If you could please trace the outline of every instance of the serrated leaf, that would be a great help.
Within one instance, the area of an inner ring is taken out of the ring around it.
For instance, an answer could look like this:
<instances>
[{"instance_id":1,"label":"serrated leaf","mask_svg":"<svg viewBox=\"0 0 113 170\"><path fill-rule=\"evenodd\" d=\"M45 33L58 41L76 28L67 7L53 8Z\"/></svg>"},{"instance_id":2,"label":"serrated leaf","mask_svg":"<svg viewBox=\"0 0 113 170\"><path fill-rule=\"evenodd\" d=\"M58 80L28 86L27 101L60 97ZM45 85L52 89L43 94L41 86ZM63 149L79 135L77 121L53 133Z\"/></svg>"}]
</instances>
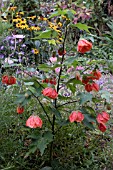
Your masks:
<instances>
[{"instance_id":1,"label":"serrated leaf","mask_svg":"<svg viewBox=\"0 0 113 170\"><path fill-rule=\"evenodd\" d=\"M40 39L43 38L41 39L45 38L43 39L50 38L51 38L52 32L52 30L47 30L43 31L37 38Z\"/></svg>"},{"instance_id":2,"label":"serrated leaf","mask_svg":"<svg viewBox=\"0 0 113 170\"><path fill-rule=\"evenodd\" d=\"M77 24L73 24L70 26L75 27L76 27L81 30L86 30L84 31L89 32L89 29L93 29L95 28L85 25L87 24L78 23Z\"/></svg>"},{"instance_id":3,"label":"serrated leaf","mask_svg":"<svg viewBox=\"0 0 113 170\"><path fill-rule=\"evenodd\" d=\"M102 98L105 99L106 99L107 102L110 103L110 96L111 96L110 92L104 90L100 90L99 92Z\"/></svg>"},{"instance_id":4,"label":"serrated leaf","mask_svg":"<svg viewBox=\"0 0 113 170\"><path fill-rule=\"evenodd\" d=\"M79 93L78 95L80 98L80 105L81 105L87 102L88 101L92 101L92 99L93 95L89 93Z\"/></svg>"}]
</instances>

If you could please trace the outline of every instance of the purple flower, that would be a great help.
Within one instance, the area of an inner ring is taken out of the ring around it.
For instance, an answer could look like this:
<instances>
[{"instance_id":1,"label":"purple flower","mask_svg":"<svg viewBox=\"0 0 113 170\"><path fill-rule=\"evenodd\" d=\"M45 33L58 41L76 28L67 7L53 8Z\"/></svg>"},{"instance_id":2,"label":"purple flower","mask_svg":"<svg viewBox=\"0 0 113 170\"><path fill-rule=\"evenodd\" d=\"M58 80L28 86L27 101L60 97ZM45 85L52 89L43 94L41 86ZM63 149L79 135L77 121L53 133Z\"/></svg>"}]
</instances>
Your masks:
<instances>
[{"instance_id":1,"label":"purple flower","mask_svg":"<svg viewBox=\"0 0 113 170\"><path fill-rule=\"evenodd\" d=\"M4 54L0 54L0 59L3 59L4 58Z\"/></svg>"},{"instance_id":2,"label":"purple flower","mask_svg":"<svg viewBox=\"0 0 113 170\"><path fill-rule=\"evenodd\" d=\"M0 50L3 50L4 48L4 46L0 46Z\"/></svg>"},{"instance_id":3,"label":"purple flower","mask_svg":"<svg viewBox=\"0 0 113 170\"><path fill-rule=\"evenodd\" d=\"M27 46L24 44L22 44L23 49L25 47Z\"/></svg>"}]
</instances>

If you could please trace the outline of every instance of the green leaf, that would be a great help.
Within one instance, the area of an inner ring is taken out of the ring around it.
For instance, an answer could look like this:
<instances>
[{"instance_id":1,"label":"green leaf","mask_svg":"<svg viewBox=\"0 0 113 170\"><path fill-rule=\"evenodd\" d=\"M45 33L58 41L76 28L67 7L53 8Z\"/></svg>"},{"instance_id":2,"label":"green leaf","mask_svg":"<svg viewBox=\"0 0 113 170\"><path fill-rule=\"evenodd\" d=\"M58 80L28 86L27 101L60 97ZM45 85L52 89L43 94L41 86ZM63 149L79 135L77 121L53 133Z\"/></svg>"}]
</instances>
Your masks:
<instances>
[{"instance_id":1,"label":"green leaf","mask_svg":"<svg viewBox=\"0 0 113 170\"><path fill-rule=\"evenodd\" d=\"M93 29L95 28L85 25L87 24L78 23L77 24L73 24L70 26L75 27L76 27L81 30L85 30L86 32L90 32L89 29Z\"/></svg>"},{"instance_id":2,"label":"green leaf","mask_svg":"<svg viewBox=\"0 0 113 170\"><path fill-rule=\"evenodd\" d=\"M50 107L52 113L56 115L56 117L61 118L61 114L58 109L53 108L55 107Z\"/></svg>"},{"instance_id":3,"label":"green leaf","mask_svg":"<svg viewBox=\"0 0 113 170\"><path fill-rule=\"evenodd\" d=\"M92 116L88 114L84 114L84 118L83 123L89 128L93 130L95 129L92 123L93 122L95 122L95 120Z\"/></svg>"},{"instance_id":4,"label":"green leaf","mask_svg":"<svg viewBox=\"0 0 113 170\"><path fill-rule=\"evenodd\" d=\"M81 81L80 80L76 80L76 78L74 78L70 79L67 83L66 81L66 84L73 83L73 85L78 84L79 84L83 85Z\"/></svg>"},{"instance_id":5,"label":"green leaf","mask_svg":"<svg viewBox=\"0 0 113 170\"><path fill-rule=\"evenodd\" d=\"M100 90L99 92L102 98L105 99L106 99L107 102L110 103L110 96L111 96L110 92L104 90Z\"/></svg>"},{"instance_id":6,"label":"green leaf","mask_svg":"<svg viewBox=\"0 0 113 170\"><path fill-rule=\"evenodd\" d=\"M77 88L72 85L74 84L68 84L67 86L71 91L73 94L75 93L76 89Z\"/></svg>"},{"instance_id":7,"label":"green leaf","mask_svg":"<svg viewBox=\"0 0 113 170\"><path fill-rule=\"evenodd\" d=\"M48 40L48 42L49 44L56 45L56 42L53 38L52 40Z\"/></svg>"},{"instance_id":8,"label":"green leaf","mask_svg":"<svg viewBox=\"0 0 113 170\"><path fill-rule=\"evenodd\" d=\"M47 147L48 144L53 141L53 137L52 133L48 131L49 132L45 132L43 136L39 139L38 138L37 145L37 146L41 153L41 157L43 155L44 151Z\"/></svg>"},{"instance_id":9,"label":"green leaf","mask_svg":"<svg viewBox=\"0 0 113 170\"><path fill-rule=\"evenodd\" d=\"M73 10L63 9L65 10L58 9L57 11L53 12L49 18L50 18L61 15L67 15L68 13L68 17L72 17L72 14L76 14L77 13Z\"/></svg>"},{"instance_id":10,"label":"green leaf","mask_svg":"<svg viewBox=\"0 0 113 170\"><path fill-rule=\"evenodd\" d=\"M18 104L23 103L25 99L25 95L23 95L21 96L16 98L16 101L13 103Z\"/></svg>"},{"instance_id":11,"label":"green leaf","mask_svg":"<svg viewBox=\"0 0 113 170\"><path fill-rule=\"evenodd\" d=\"M29 90L34 94L38 93L37 92L35 88L31 86L29 86L28 89Z\"/></svg>"},{"instance_id":12,"label":"green leaf","mask_svg":"<svg viewBox=\"0 0 113 170\"><path fill-rule=\"evenodd\" d=\"M80 105L81 105L87 102L88 101L92 101L92 99L93 95L89 93L86 93L82 92L84 93L79 93L78 95L80 98Z\"/></svg>"},{"instance_id":13,"label":"green leaf","mask_svg":"<svg viewBox=\"0 0 113 170\"><path fill-rule=\"evenodd\" d=\"M64 126L68 125L70 122L69 120L62 120L57 122L61 127Z\"/></svg>"},{"instance_id":14,"label":"green leaf","mask_svg":"<svg viewBox=\"0 0 113 170\"><path fill-rule=\"evenodd\" d=\"M46 64L40 64L39 66L38 64L38 69L39 69L43 71L47 72L51 70L52 70L52 68Z\"/></svg>"},{"instance_id":15,"label":"green leaf","mask_svg":"<svg viewBox=\"0 0 113 170\"><path fill-rule=\"evenodd\" d=\"M68 64L72 65L73 62L75 65L75 62L77 66L78 64L78 60L77 62L76 57L71 57L67 59L64 61L64 63L70 65Z\"/></svg>"},{"instance_id":16,"label":"green leaf","mask_svg":"<svg viewBox=\"0 0 113 170\"><path fill-rule=\"evenodd\" d=\"M40 39L43 38L41 39L45 38L43 39L50 38L51 38L52 32L52 30L47 30L43 31L37 38Z\"/></svg>"},{"instance_id":17,"label":"green leaf","mask_svg":"<svg viewBox=\"0 0 113 170\"><path fill-rule=\"evenodd\" d=\"M28 85L29 86L34 84L34 82L24 82L24 85Z\"/></svg>"}]
</instances>

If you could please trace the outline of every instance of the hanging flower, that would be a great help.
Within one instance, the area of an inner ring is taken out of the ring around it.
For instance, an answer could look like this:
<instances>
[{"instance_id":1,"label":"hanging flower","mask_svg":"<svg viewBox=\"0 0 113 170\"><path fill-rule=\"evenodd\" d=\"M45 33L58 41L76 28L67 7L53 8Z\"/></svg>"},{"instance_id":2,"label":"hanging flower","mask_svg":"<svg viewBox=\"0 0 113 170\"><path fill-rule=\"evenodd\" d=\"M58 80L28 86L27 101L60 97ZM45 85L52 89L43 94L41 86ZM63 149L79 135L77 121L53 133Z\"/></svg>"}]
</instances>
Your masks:
<instances>
[{"instance_id":1,"label":"hanging flower","mask_svg":"<svg viewBox=\"0 0 113 170\"><path fill-rule=\"evenodd\" d=\"M98 127L100 131L105 132L107 128L105 124L103 123L99 123Z\"/></svg>"},{"instance_id":2,"label":"hanging flower","mask_svg":"<svg viewBox=\"0 0 113 170\"><path fill-rule=\"evenodd\" d=\"M43 95L48 97L52 99L56 99L58 96L58 94L55 89L48 87L46 88L42 91L42 93Z\"/></svg>"},{"instance_id":3,"label":"hanging flower","mask_svg":"<svg viewBox=\"0 0 113 170\"><path fill-rule=\"evenodd\" d=\"M72 112L69 117L69 120L71 123L75 121L78 122L79 122L83 121L84 117L84 115L79 111L72 111Z\"/></svg>"},{"instance_id":4,"label":"hanging flower","mask_svg":"<svg viewBox=\"0 0 113 170\"><path fill-rule=\"evenodd\" d=\"M84 39L80 40L79 40L77 48L77 50L79 53L83 53L83 54L91 50L92 46L92 43Z\"/></svg>"},{"instance_id":5,"label":"hanging flower","mask_svg":"<svg viewBox=\"0 0 113 170\"><path fill-rule=\"evenodd\" d=\"M33 115L29 117L26 122L26 126L30 127L31 128L35 128L40 127L41 128L42 127L42 123L43 123L40 117L38 116Z\"/></svg>"},{"instance_id":6,"label":"hanging flower","mask_svg":"<svg viewBox=\"0 0 113 170\"><path fill-rule=\"evenodd\" d=\"M22 114L24 111L24 107L18 106L17 108L17 112L18 114Z\"/></svg>"},{"instance_id":7,"label":"hanging flower","mask_svg":"<svg viewBox=\"0 0 113 170\"><path fill-rule=\"evenodd\" d=\"M107 123L110 118L109 114L107 112L103 111L103 112L98 114L97 118L96 118L98 123Z\"/></svg>"}]
</instances>

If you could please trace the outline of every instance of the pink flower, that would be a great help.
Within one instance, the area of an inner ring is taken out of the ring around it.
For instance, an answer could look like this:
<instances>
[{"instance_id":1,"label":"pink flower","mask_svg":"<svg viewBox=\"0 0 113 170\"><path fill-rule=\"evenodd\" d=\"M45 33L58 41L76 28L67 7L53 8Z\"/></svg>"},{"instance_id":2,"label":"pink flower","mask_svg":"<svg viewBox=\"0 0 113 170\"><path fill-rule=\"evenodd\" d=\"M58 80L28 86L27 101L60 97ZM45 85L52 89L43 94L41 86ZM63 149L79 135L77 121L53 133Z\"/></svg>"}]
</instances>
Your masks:
<instances>
[{"instance_id":1,"label":"pink flower","mask_svg":"<svg viewBox=\"0 0 113 170\"><path fill-rule=\"evenodd\" d=\"M43 123L40 117L33 115L31 116L30 116L26 122L26 126L30 127L31 128L35 128L40 127L41 128L42 127L42 123Z\"/></svg>"},{"instance_id":2,"label":"pink flower","mask_svg":"<svg viewBox=\"0 0 113 170\"><path fill-rule=\"evenodd\" d=\"M49 60L53 63L57 62L57 57L50 57L50 59Z\"/></svg>"},{"instance_id":3,"label":"pink flower","mask_svg":"<svg viewBox=\"0 0 113 170\"><path fill-rule=\"evenodd\" d=\"M76 70L80 71L78 70L83 70L85 68L81 66L77 66L76 69Z\"/></svg>"},{"instance_id":4,"label":"pink flower","mask_svg":"<svg viewBox=\"0 0 113 170\"><path fill-rule=\"evenodd\" d=\"M69 69L68 67L67 73L69 73L73 71L74 69L74 67L72 65Z\"/></svg>"},{"instance_id":5,"label":"pink flower","mask_svg":"<svg viewBox=\"0 0 113 170\"><path fill-rule=\"evenodd\" d=\"M75 121L78 122L79 122L83 121L84 117L84 116L81 112L77 111L72 111L72 112L69 117L69 120L71 123Z\"/></svg>"},{"instance_id":6,"label":"pink flower","mask_svg":"<svg viewBox=\"0 0 113 170\"><path fill-rule=\"evenodd\" d=\"M58 68L55 68L55 73L58 74L59 74L60 70L60 67L56 67Z\"/></svg>"},{"instance_id":7,"label":"pink flower","mask_svg":"<svg viewBox=\"0 0 113 170\"><path fill-rule=\"evenodd\" d=\"M56 99L58 95L58 94L55 89L48 87L46 88L42 91L42 93L43 95L48 97L52 99Z\"/></svg>"},{"instance_id":8,"label":"pink flower","mask_svg":"<svg viewBox=\"0 0 113 170\"><path fill-rule=\"evenodd\" d=\"M97 118L96 118L98 123L106 123L110 118L109 114L108 113L103 111L102 113L98 114Z\"/></svg>"}]
</instances>

